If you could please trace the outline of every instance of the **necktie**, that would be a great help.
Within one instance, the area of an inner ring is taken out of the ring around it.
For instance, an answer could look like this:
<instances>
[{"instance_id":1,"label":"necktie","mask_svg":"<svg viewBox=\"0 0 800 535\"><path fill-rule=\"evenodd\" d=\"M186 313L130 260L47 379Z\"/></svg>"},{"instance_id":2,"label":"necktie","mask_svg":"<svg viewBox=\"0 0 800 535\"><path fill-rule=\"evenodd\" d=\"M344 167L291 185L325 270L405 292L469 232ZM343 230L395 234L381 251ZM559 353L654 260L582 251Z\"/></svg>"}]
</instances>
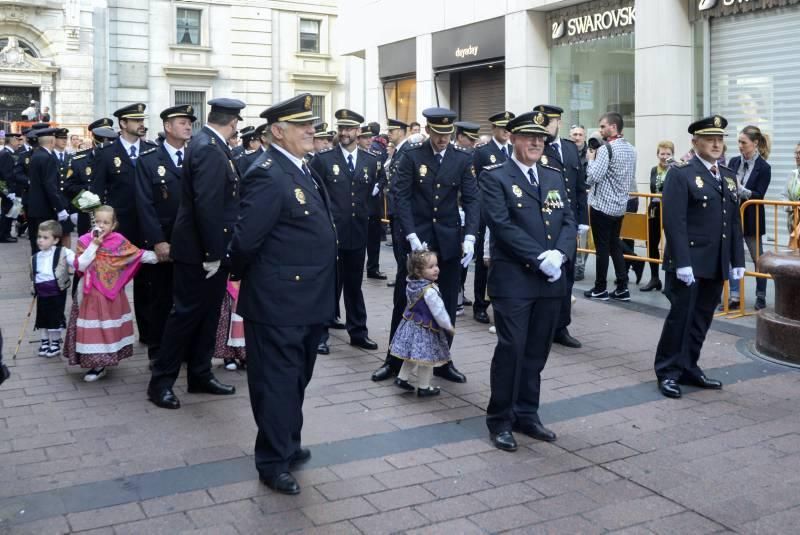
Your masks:
<instances>
[{"instance_id":1,"label":"necktie","mask_svg":"<svg viewBox=\"0 0 800 535\"><path fill-rule=\"evenodd\" d=\"M745 161L744 164L743 168L742 181L745 186L748 179L747 175L749 168L749 162Z\"/></svg>"},{"instance_id":2,"label":"necktie","mask_svg":"<svg viewBox=\"0 0 800 535\"><path fill-rule=\"evenodd\" d=\"M554 147L558 155L559 159L559 160L563 162L563 155L561 150L560 143L559 143L553 142L555 143L551 143L551 147Z\"/></svg>"},{"instance_id":3,"label":"necktie","mask_svg":"<svg viewBox=\"0 0 800 535\"><path fill-rule=\"evenodd\" d=\"M181 150L177 150L179 151L176 151L177 161L177 167L182 167L183 161L182 151Z\"/></svg>"},{"instance_id":4,"label":"necktie","mask_svg":"<svg viewBox=\"0 0 800 535\"><path fill-rule=\"evenodd\" d=\"M62 153L58 153L59 159L60 164L63 165L64 161L64 154Z\"/></svg>"},{"instance_id":5,"label":"necktie","mask_svg":"<svg viewBox=\"0 0 800 535\"><path fill-rule=\"evenodd\" d=\"M440 165L442 161L443 157L442 157L441 153L437 153L435 156L436 162Z\"/></svg>"},{"instance_id":6,"label":"necktie","mask_svg":"<svg viewBox=\"0 0 800 535\"><path fill-rule=\"evenodd\" d=\"M506 158L508 158L508 153L505 145L503 146L502 146L500 150L501 150L502 155Z\"/></svg>"},{"instance_id":7,"label":"necktie","mask_svg":"<svg viewBox=\"0 0 800 535\"><path fill-rule=\"evenodd\" d=\"M136 165L136 147L131 145L130 150L130 158L132 163L135 168Z\"/></svg>"},{"instance_id":8,"label":"necktie","mask_svg":"<svg viewBox=\"0 0 800 535\"><path fill-rule=\"evenodd\" d=\"M348 168L351 174L354 172L354 165L353 161L352 154L349 154L347 158L348 166Z\"/></svg>"},{"instance_id":9,"label":"necktie","mask_svg":"<svg viewBox=\"0 0 800 535\"><path fill-rule=\"evenodd\" d=\"M532 167L528 171L529 182L535 187L538 189L539 185L538 180L535 173Z\"/></svg>"},{"instance_id":10,"label":"necktie","mask_svg":"<svg viewBox=\"0 0 800 535\"><path fill-rule=\"evenodd\" d=\"M719 184L721 182L721 178L719 174L718 173L718 169L716 165L712 165L709 170L716 179Z\"/></svg>"}]
</instances>

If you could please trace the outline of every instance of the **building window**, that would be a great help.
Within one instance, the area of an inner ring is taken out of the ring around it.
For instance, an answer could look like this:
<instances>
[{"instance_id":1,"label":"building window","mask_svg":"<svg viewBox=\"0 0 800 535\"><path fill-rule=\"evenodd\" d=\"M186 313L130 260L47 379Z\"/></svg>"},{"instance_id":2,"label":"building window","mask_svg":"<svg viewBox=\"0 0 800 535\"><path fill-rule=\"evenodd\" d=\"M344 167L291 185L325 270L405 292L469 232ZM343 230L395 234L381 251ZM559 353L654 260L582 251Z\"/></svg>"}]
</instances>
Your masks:
<instances>
[{"instance_id":1,"label":"building window","mask_svg":"<svg viewBox=\"0 0 800 535\"><path fill-rule=\"evenodd\" d=\"M201 43L201 10L181 8L177 8L176 19L176 43L183 45L195 45L199 46Z\"/></svg>"},{"instance_id":2,"label":"building window","mask_svg":"<svg viewBox=\"0 0 800 535\"><path fill-rule=\"evenodd\" d=\"M326 118L325 111L325 96L321 95L312 95L312 112L314 116L322 118Z\"/></svg>"},{"instance_id":3,"label":"building window","mask_svg":"<svg viewBox=\"0 0 800 535\"><path fill-rule=\"evenodd\" d=\"M407 78L384 83L384 91L387 116L390 118L395 118L407 123L416 121L416 78Z\"/></svg>"},{"instance_id":4,"label":"building window","mask_svg":"<svg viewBox=\"0 0 800 535\"><path fill-rule=\"evenodd\" d=\"M196 133L206 121L206 109L205 105L206 99L206 91L179 90L175 90L174 95L174 105L191 105L197 119L193 124L193 132Z\"/></svg>"},{"instance_id":5,"label":"building window","mask_svg":"<svg viewBox=\"0 0 800 535\"><path fill-rule=\"evenodd\" d=\"M300 51L303 52L320 53L320 21L316 20L300 19Z\"/></svg>"}]
</instances>

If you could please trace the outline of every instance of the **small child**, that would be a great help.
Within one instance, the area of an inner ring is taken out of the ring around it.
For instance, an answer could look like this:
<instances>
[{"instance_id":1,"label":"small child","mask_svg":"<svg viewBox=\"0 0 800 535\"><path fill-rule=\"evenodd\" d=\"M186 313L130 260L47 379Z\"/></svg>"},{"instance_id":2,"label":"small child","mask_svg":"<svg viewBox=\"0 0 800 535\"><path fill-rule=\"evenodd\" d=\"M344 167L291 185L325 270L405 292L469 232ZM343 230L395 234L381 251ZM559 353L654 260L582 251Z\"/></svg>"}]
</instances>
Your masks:
<instances>
[{"instance_id":1,"label":"small child","mask_svg":"<svg viewBox=\"0 0 800 535\"><path fill-rule=\"evenodd\" d=\"M441 297L438 287L435 283L439 274L438 259L435 252L423 250L409 254L406 294L408 304L390 345L390 353L404 362L395 381L396 386L408 391L415 390L408 382L412 370L416 364L418 379L417 395L421 397L435 396L440 394L440 388L430 386L434 367L444 365L450 361L449 347L445 332L453 334L454 328Z\"/></svg>"},{"instance_id":2,"label":"small child","mask_svg":"<svg viewBox=\"0 0 800 535\"><path fill-rule=\"evenodd\" d=\"M94 210L95 229L79 238L75 268L83 274L80 283L82 290L77 292L80 303L73 301L64 352L70 364L90 369L83 378L88 382L94 382L106 375L106 366L117 366L121 360L132 356L134 336L131 309L125 293L125 286L135 275L142 263L154 264L158 261L154 252L141 250L134 246L122 235L113 231L118 225L113 207L101 206Z\"/></svg>"},{"instance_id":3,"label":"small child","mask_svg":"<svg viewBox=\"0 0 800 535\"><path fill-rule=\"evenodd\" d=\"M235 313L239 290L240 282L228 280L227 285L227 290L220 309L220 317L217 328L215 348L215 356L224 360L225 369L232 371L245 367L246 356L245 349L243 318Z\"/></svg>"},{"instance_id":4,"label":"small child","mask_svg":"<svg viewBox=\"0 0 800 535\"><path fill-rule=\"evenodd\" d=\"M33 285L33 291L37 298L36 317L35 328L40 330L41 343L38 352L39 356L50 358L57 356L61 351L61 329L66 327L64 312L66 303L67 289L70 284L70 269L76 259L73 251L60 245L62 234L62 226L56 220L46 220L39 225L36 241L39 251L31 257L31 278Z\"/></svg>"}]
</instances>

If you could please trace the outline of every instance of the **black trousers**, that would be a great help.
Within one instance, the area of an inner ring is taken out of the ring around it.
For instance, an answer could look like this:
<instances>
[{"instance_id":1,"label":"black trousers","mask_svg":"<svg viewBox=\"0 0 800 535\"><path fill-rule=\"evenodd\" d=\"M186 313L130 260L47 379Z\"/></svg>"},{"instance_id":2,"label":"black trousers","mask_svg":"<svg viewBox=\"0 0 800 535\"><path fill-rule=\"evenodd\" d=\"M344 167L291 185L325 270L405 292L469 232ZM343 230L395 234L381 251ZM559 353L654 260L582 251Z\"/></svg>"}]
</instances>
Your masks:
<instances>
[{"instance_id":1,"label":"black trousers","mask_svg":"<svg viewBox=\"0 0 800 535\"><path fill-rule=\"evenodd\" d=\"M140 308L136 307L137 325L144 323L147 334L146 341L142 334L140 325L140 340L148 345L148 356L151 360L156 356L161 343L166 323L173 305L173 265L170 261L152 265L142 265L140 270L135 280L142 276L146 286L143 291L147 293L147 303ZM134 296L136 291L136 286L134 286Z\"/></svg>"},{"instance_id":2,"label":"black trousers","mask_svg":"<svg viewBox=\"0 0 800 535\"><path fill-rule=\"evenodd\" d=\"M660 203L653 203L652 200L649 206L648 223L648 231L649 235L648 248L648 258L659 258L659 248L661 237L660 219L661 207ZM659 269L660 265L651 261L649 264L650 269L651 279L659 279Z\"/></svg>"},{"instance_id":3,"label":"black trousers","mask_svg":"<svg viewBox=\"0 0 800 535\"><path fill-rule=\"evenodd\" d=\"M541 423L538 414L540 395L541 373L545 366L550 351L562 298L505 298L493 297L492 302L498 341L494 353L490 370L491 395L487 410L487 427L492 434L513 430L512 426L517 423L522 425Z\"/></svg>"},{"instance_id":4,"label":"black trousers","mask_svg":"<svg viewBox=\"0 0 800 535\"><path fill-rule=\"evenodd\" d=\"M27 217L28 230L28 234L29 240L31 247L31 254L36 254L38 250L37 242L38 228L41 223L48 219L42 218Z\"/></svg>"},{"instance_id":5,"label":"black trousers","mask_svg":"<svg viewBox=\"0 0 800 535\"><path fill-rule=\"evenodd\" d=\"M627 269L620 238L620 234L623 216L610 216L593 208L590 208L591 228L596 249L596 279L594 288L598 291L604 291L607 287L607 277L610 257L613 263L616 277L615 283L618 289L627 289Z\"/></svg>"},{"instance_id":6,"label":"black trousers","mask_svg":"<svg viewBox=\"0 0 800 535\"><path fill-rule=\"evenodd\" d=\"M79 237L89 232L91 228L91 221L89 213L80 212L78 216L77 231Z\"/></svg>"},{"instance_id":7,"label":"black trousers","mask_svg":"<svg viewBox=\"0 0 800 535\"><path fill-rule=\"evenodd\" d=\"M659 380L699 377L703 372L698 365L701 349L721 296L723 281L715 279L696 279L695 283L689 286L679 280L674 272L666 272L664 292L671 306L663 327L661 336L657 346L654 366L656 375Z\"/></svg>"},{"instance_id":8,"label":"black trousers","mask_svg":"<svg viewBox=\"0 0 800 535\"><path fill-rule=\"evenodd\" d=\"M351 339L361 339L369 336L366 324L367 314L361 287L363 279L364 262L366 253L365 248L351 250L338 250L337 257L337 317L339 312L339 302L344 295L345 315L346 313L345 326ZM321 337L321 342L327 342L329 335L328 330L326 326Z\"/></svg>"},{"instance_id":9,"label":"black trousers","mask_svg":"<svg viewBox=\"0 0 800 535\"><path fill-rule=\"evenodd\" d=\"M247 351L247 374L251 406L258 430L255 446L255 464L260 476L267 479L289 470L289 458L301 447L301 433L303 422L303 405L305 390L312 376L315 363L317 346L323 329L323 325L299 326L276 326L257 323L245 320L244 328Z\"/></svg>"},{"instance_id":10,"label":"black trousers","mask_svg":"<svg viewBox=\"0 0 800 535\"><path fill-rule=\"evenodd\" d=\"M3 195L0 199L0 239L4 239L10 237L12 224L14 220L5 216L5 215L13 206L13 202Z\"/></svg>"},{"instance_id":11,"label":"black trousers","mask_svg":"<svg viewBox=\"0 0 800 535\"><path fill-rule=\"evenodd\" d=\"M366 252L367 258L366 268L368 273L375 273L380 271L380 259L381 239L383 235L383 230L380 216L370 216L368 222Z\"/></svg>"},{"instance_id":12,"label":"black trousers","mask_svg":"<svg viewBox=\"0 0 800 535\"><path fill-rule=\"evenodd\" d=\"M570 325L571 321L572 292L574 284L575 274L575 270L570 266L566 269L562 270L563 276L565 277L567 288L567 295L561 299L561 304L558 319L556 326L556 332L562 331Z\"/></svg>"},{"instance_id":13,"label":"black trousers","mask_svg":"<svg viewBox=\"0 0 800 535\"><path fill-rule=\"evenodd\" d=\"M484 247L489 247L489 244L485 242L486 225L481 221L475 245L475 268L473 285L474 289L473 313L484 312L488 309L489 303L486 296L486 292L488 276L488 269L484 263L483 259L484 255Z\"/></svg>"},{"instance_id":14,"label":"black trousers","mask_svg":"<svg viewBox=\"0 0 800 535\"><path fill-rule=\"evenodd\" d=\"M439 260L440 273L437 283L446 309L453 325L455 325L457 302L460 289L461 269L460 259L457 257L446 261ZM407 267L405 261L399 263L395 282L393 298L393 308L390 329L390 342L393 337L402 318L403 313L407 305L406 290ZM385 363L389 365L395 373L399 371L403 361L396 357L391 355L388 348ZM395 235L392 243L399 243L399 239L406 239ZM452 346L452 335L447 334L448 344Z\"/></svg>"},{"instance_id":15,"label":"black trousers","mask_svg":"<svg viewBox=\"0 0 800 535\"><path fill-rule=\"evenodd\" d=\"M162 344L154 362L149 388L157 391L173 386L179 374L182 361L187 361L187 378L189 384L206 382L212 378L211 361L222 300L224 296L228 274L226 269L222 268L210 279L206 279L206 273L201 264L188 264L175 262L173 268L173 294L174 306L167 319L162 338Z\"/></svg>"}]
</instances>

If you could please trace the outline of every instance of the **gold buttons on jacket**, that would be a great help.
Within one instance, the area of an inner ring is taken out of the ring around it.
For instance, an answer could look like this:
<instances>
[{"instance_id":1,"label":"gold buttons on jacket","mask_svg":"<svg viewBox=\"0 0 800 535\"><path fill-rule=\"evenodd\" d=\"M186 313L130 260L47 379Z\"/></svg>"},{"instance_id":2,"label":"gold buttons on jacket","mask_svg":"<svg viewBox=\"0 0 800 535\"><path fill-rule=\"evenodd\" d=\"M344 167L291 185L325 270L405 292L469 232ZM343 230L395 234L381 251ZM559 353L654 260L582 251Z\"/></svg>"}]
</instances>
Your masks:
<instances>
[{"instance_id":1,"label":"gold buttons on jacket","mask_svg":"<svg viewBox=\"0 0 800 535\"><path fill-rule=\"evenodd\" d=\"M726 236L723 232L722 237L723 239L727 237Z\"/></svg>"},{"instance_id":2,"label":"gold buttons on jacket","mask_svg":"<svg viewBox=\"0 0 800 535\"><path fill-rule=\"evenodd\" d=\"M550 225L550 221L548 220L546 221L545 222L546 226L549 226Z\"/></svg>"},{"instance_id":3,"label":"gold buttons on jacket","mask_svg":"<svg viewBox=\"0 0 800 535\"><path fill-rule=\"evenodd\" d=\"M434 212L438 211L438 207L434 207L433 210Z\"/></svg>"},{"instance_id":4,"label":"gold buttons on jacket","mask_svg":"<svg viewBox=\"0 0 800 535\"><path fill-rule=\"evenodd\" d=\"M690 246L694 246L694 241L690 241Z\"/></svg>"},{"instance_id":5,"label":"gold buttons on jacket","mask_svg":"<svg viewBox=\"0 0 800 535\"><path fill-rule=\"evenodd\" d=\"M296 275L295 278L296 281L300 281L300 279L301 279L299 275Z\"/></svg>"},{"instance_id":6,"label":"gold buttons on jacket","mask_svg":"<svg viewBox=\"0 0 800 535\"><path fill-rule=\"evenodd\" d=\"M435 223L437 222L437 219L435 218L433 218L432 222Z\"/></svg>"},{"instance_id":7,"label":"gold buttons on jacket","mask_svg":"<svg viewBox=\"0 0 800 535\"><path fill-rule=\"evenodd\" d=\"M520 208L522 208L522 204L521 203L517 203L517 207Z\"/></svg>"},{"instance_id":8,"label":"gold buttons on jacket","mask_svg":"<svg viewBox=\"0 0 800 535\"><path fill-rule=\"evenodd\" d=\"M548 241L549 240L553 239L552 238L552 237L549 233L547 236Z\"/></svg>"}]
</instances>

